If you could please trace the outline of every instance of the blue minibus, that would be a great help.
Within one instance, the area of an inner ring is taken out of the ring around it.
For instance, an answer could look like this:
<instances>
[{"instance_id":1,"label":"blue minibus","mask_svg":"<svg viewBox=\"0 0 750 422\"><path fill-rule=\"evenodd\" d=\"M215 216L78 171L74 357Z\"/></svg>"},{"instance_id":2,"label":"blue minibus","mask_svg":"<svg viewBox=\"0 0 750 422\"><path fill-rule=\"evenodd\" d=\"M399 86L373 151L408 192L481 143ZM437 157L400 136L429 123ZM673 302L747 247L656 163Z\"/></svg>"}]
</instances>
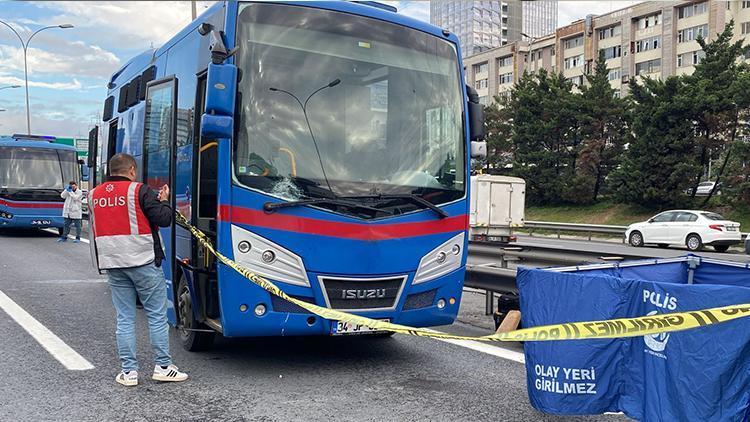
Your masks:
<instances>
[{"instance_id":1,"label":"blue minibus","mask_svg":"<svg viewBox=\"0 0 750 422\"><path fill-rule=\"evenodd\" d=\"M301 300L374 318L418 327L450 324L455 320L460 304L466 263L470 158L483 155L483 111L475 90L465 85L458 36L431 25L399 14L393 8L372 2L228 2L217 3L163 45L131 59L110 78L100 138L90 141L92 180L103 181L109 157L122 151L133 155L139 163L140 180L157 189L167 183L172 191L171 205L212 240L220 252L279 285L285 292ZM188 351L209 348L216 333L229 337L369 334L368 328L324 320L270 294L216 261L181 226L161 229L167 259L163 266L170 301L168 315Z\"/></svg>"}]
</instances>

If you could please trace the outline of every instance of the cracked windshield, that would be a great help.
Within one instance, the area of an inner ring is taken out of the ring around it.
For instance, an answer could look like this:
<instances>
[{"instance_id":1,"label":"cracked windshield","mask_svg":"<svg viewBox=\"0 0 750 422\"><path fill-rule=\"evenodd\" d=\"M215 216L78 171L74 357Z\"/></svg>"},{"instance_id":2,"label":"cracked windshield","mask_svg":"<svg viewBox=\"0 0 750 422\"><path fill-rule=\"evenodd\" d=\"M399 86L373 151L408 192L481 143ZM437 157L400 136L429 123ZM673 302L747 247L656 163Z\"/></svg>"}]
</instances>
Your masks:
<instances>
[{"instance_id":1,"label":"cracked windshield","mask_svg":"<svg viewBox=\"0 0 750 422\"><path fill-rule=\"evenodd\" d=\"M234 155L237 182L287 200L316 198L376 196L394 194L417 195L433 203L444 203L463 197L465 157L460 82L455 48L436 37L395 25L381 25L376 29L367 18L298 7L247 5L240 11L238 65L244 71L239 86L241 98L241 117Z\"/></svg>"}]
</instances>

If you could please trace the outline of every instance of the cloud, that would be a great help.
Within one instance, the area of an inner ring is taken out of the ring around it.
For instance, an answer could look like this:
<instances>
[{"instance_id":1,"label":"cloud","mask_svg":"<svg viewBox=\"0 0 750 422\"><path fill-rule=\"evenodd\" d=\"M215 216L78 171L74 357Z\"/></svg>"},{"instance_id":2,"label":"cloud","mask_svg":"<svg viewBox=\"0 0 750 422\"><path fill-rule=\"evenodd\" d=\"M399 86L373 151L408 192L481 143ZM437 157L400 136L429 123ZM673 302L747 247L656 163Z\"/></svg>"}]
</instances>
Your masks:
<instances>
[{"instance_id":1,"label":"cloud","mask_svg":"<svg viewBox=\"0 0 750 422\"><path fill-rule=\"evenodd\" d=\"M191 7L189 1L139 1L93 2L54 1L56 2L38 2L34 4L38 7L48 9L59 13L48 21L52 24L64 22L73 24L82 33L96 35L105 42L120 44L125 40L131 49L144 49L152 42L157 46L163 43L189 23L191 19ZM200 1L197 8L199 14L215 1Z\"/></svg>"},{"instance_id":2,"label":"cloud","mask_svg":"<svg viewBox=\"0 0 750 422\"><path fill-rule=\"evenodd\" d=\"M558 27L567 25L577 20L585 18L585 16L590 14L597 15L605 14L617 10L631 6L641 1L618 0L616 1L562 1L558 2L558 18L557 23Z\"/></svg>"},{"instance_id":3,"label":"cloud","mask_svg":"<svg viewBox=\"0 0 750 422\"><path fill-rule=\"evenodd\" d=\"M61 43L54 51L30 47L27 54L29 75L44 74L61 74L70 77L76 76L105 78L119 68L120 60L115 54L95 45L88 45L79 41ZM23 50L19 47L8 45L0 45L0 72L6 73L11 72L23 72Z\"/></svg>"},{"instance_id":4,"label":"cloud","mask_svg":"<svg viewBox=\"0 0 750 422\"><path fill-rule=\"evenodd\" d=\"M400 1L396 2L388 2L398 8L399 13L425 22L430 22L430 2L426 1Z\"/></svg>"},{"instance_id":5,"label":"cloud","mask_svg":"<svg viewBox=\"0 0 750 422\"><path fill-rule=\"evenodd\" d=\"M31 123L32 133L39 134L61 136L81 136L85 134L90 123L90 119L71 113L71 110L61 109L56 111L52 110L48 107L32 106ZM4 112L0 112L0 134L26 133L26 116L24 107L15 107L9 108Z\"/></svg>"},{"instance_id":6,"label":"cloud","mask_svg":"<svg viewBox=\"0 0 750 422\"><path fill-rule=\"evenodd\" d=\"M83 88L83 85L75 78L70 82L44 82L29 80L29 87L36 87L57 90L79 90ZM7 85L19 85L23 86L25 84L25 80L21 78L9 76L0 76L0 85L4 86Z\"/></svg>"}]
</instances>

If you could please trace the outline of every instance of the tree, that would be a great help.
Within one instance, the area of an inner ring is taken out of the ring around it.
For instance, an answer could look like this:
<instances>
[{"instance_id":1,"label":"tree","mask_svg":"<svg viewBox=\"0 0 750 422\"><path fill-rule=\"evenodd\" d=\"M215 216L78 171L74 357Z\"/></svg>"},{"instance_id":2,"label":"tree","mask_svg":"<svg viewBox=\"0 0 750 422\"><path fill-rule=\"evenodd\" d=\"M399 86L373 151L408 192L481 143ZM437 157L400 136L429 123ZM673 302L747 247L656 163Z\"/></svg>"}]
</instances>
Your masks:
<instances>
[{"instance_id":1,"label":"tree","mask_svg":"<svg viewBox=\"0 0 750 422\"><path fill-rule=\"evenodd\" d=\"M529 203L536 204L558 203L563 201L563 192L566 186L570 184L574 173L576 156L573 133L577 129L571 83L560 74L550 74L543 69L534 74L524 73L512 92L510 100L507 105L512 121L513 174L525 179L527 186L526 192Z\"/></svg>"},{"instance_id":2,"label":"tree","mask_svg":"<svg viewBox=\"0 0 750 422\"><path fill-rule=\"evenodd\" d=\"M634 138L629 144L621 165L613 174L612 184L616 191L616 196L620 201L653 207L678 206L684 203L686 198L683 192L692 184L692 177L702 167L696 151L693 136L694 130L693 123L686 117L691 107L685 96L686 91L684 78L672 76L665 81L646 78L639 82L634 79L630 79L629 88L634 105L632 114Z\"/></svg>"},{"instance_id":3,"label":"tree","mask_svg":"<svg viewBox=\"0 0 750 422\"><path fill-rule=\"evenodd\" d=\"M733 145L736 141L741 122L741 114L750 107L750 69L742 59L750 47L743 45L743 40L732 42L734 21L730 21L711 43L699 36L697 40L706 56L695 66L695 70L691 75L683 76L687 92L685 97L689 105L690 118L694 125L694 132L698 147L701 166L692 177L693 187L692 191L694 196L713 152L718 150L723 156L722 164L714 179L718 185L730 159ZM703 203L704 206L710 198L710 194Z\"/></svg>"},{"instance_id":4,"label":"tree","mask_svg":"<svg viewBox=\"0 0 750 422\"><path fill-rule=\"evenodd\" d=\"M489 106L485 107L485 121L486 133L485 138L487 142L488 146L487 168L502 169L508 164L512 162L512 144L511 140L513 125L512 115L511 110L508 105L510 101L508 97L496 96L494 102Z\"/></svg>"},{"instance_id":5,"label":"tree","mask_svg":"<svg viewBox=\"0 0 750 422\"><path fill-rule=\"evenodd\" d=\"M569 201L579 203L591 203L597 200L607 177L618 164L630 131L629 113L627 101L615 96L615 90L610 86L609 73L603 53L600 54L595 63L594 72L586 75L588 85L582 86L577 108L578 126L580 130L581 142L577 152L576 173L571 188L566 196Z\"/></svg>"}]
</instances>

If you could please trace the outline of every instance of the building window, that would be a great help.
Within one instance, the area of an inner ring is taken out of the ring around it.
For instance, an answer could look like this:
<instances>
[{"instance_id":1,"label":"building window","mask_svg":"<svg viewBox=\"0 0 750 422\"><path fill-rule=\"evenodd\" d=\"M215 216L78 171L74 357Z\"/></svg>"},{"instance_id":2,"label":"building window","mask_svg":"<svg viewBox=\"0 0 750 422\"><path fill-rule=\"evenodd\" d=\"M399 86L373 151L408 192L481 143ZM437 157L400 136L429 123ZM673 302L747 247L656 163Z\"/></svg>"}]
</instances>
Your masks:
<instances>
[{"instance_id":1,"label":"building window","mask_svg":"<svg viewBox=\"0 0 750 422\"><path fill-rule=\"evenodd\" d=\"M553 46L551 49L551 56L555 56L555 49Z\"/></svg>"},{"instance_id":2,"label":"building window","mask_svg":"<svg viewBox=\"0 0 750 422\"><path fill-rule=\"evenodd\" d=\"M657 13L649 16L640 17L637 21L637 26L639 30L648 28L653 27L661 23L661 13Z\"/></svg>"},{"instance_id":3,"label":"building window","mask_svg":"<svg viewBox=\"0 0 750 422\"><path fill-rule=\"evenodd\" d=\"M660 40L660 36L652 37L636 41L636 52L642 52L651 50L659 48Z\"/></svg>"},{"instance_id":4,"label":"building window","mask_svg":"<svg viewBox=\"0 0 750 422\"><path fill-rule=\"evenodd\" d=\"M570 82L575 86L579 86L583 84L583 76L581 75L577 76L576 76L566 79Z\"/></svg>"},{"instance_id":5,"label":"building window","mask_svg":"<svg viewBox=\"0 0 750 422\"><path fill-rule=\"evenodd\" d=\"M584 39L582 35L572 38L566 39L564 42L564 49L569 49L577 47L584 45L583 44Z\"/></svg>"},{"instance_id":6,"label":"building window","mask_svg":"<svg viewBox=\"0 0 750 422\"><path fill-rule=\"evenodd\" d=\"M743 35L746 34L750 33L750 22L743 22L741 25L741 32Z\"/></svg>"},{"instance_id":7,"label":"building window","mask_svg":"<svg viewBox=\"0 0 750 422\"><path fill-rule=\"evenodd\" d=\"M692 52L681 54L677 56L677 67L682 67L693 66L699 64L705 57L705 52L702 50L697 50Z\"/></svg>"},{"instance_id":8,"label":"building window","mask_svg":"<svg viewBox=\"0 0 750 422\"><path fill-rule=\"evenodd\" d=\"M614 90L613 95L614 98L621 98L621 91L619 90Z\"/></svg>"},{"instance_id":9,"label":"building window","mask_svg":"<svg viewBox=\"0 0 750 422\"><path fill-rule=\"evenodd\" d=\"M660 72L661 68L661 59L652 59L654 60L643 61L645 62L636 63L636 74L641 75L653 73Z\"/></svg>"},{"instance_id":10,"label":"building window","mask_svg":"<svg viewBox=\"0 0 750 422\"><path fill-rule=\"evenodd\" d=\"M498 67L501 67L512 66L513 62L513 57L511 56L505 56L507 57L502 57L498 59Z\"/></svg>"},{"instance_id":11,"label":"building window","mask_svg":"<svg viewBox=\"0 0 750 422\"><path fill-rule=\"evenodd\" d=\"M513 83L513 74L514 73L510 72L509 73L505 73L498 76L498 82L500 85L505 84Z\"/></svg>"},{"instance_id":12,"label":"building window","mask_svg":"<svg viewBox=\"0 0 750 422\"><path fill-rule=\"evenodd\" d=\"M622 50L620 45L616 45L618 46L609 47L609 48L600 49L600 54L604 54L605 61L614 58L621 57L622 53Z\"/></svg>"},{"instance_id":13,"label":"building window","mask_svg":"<svg viewBox=\"0 0 750 422\"><path fill-rule=\"evenodd\" d=\"M488 63L486 62L474 66L475 75L477 74L484 73L488 72Z\"/></svg>"},{"instance_id":14,"label":"building window","mask_svg":"<svg viewBox=\"0 0 750 422\"><path fill-rule=\"evenodd\" d=\"M616 25L608 28L602 29L599 30L599 39L601 40L621 35L621 27L620 25Z\"/></svg>"},{"instance_id":15,"label":"building window","mask_svg":"<svg viewBox=\"0 0 750 422\"><path fill-rule=\"evenodd\" d=\"M583 66L584 58L583 54L578 56L570 57L565 59L565 69L569 69Z\"/></svg>"},{"instance_id":16,"label":"building window","mask_svg":"<svg viewBox=\"0 0 750 422\"><path fill-rule=\"evenodd\" d=\"M488 97L486 96L480 96L479 99L479 103L486 106L487 104Z\"/></svg>"},{"instance_id":17,"label":"building window","mask_svg":"<svg viewBox=\"0 0 750 422\"><path fill-rule=\"evenodd\" d=\"M681 30L678 31L678 43L687 42L695 40L699 35L702 37L706 37L708 30L708 24L703 24L705 25L701 25ZM745 27L743 22L743 32Z\"/></svg>"},{"instance_id":18,"label":"building window","mask_svg":"<svg viewBox=\"0 0 750 422\"><path fill-rule=\"evenodd\" d=\"M619 80L621 76L621 72L620 68L615 68L617 69L610 69L608 73L608 80L610 81Z\"/></svg>"},{"instance_id":19,"label":"building window","mask_svg":"<svg viewBox=\"0 0 750 422\"><path fill-rule=\"evenodd\" d=\"M507 91L503 91L498 94L498 96L502 99L506 100L510 100L511 99L512 91L508 90Z\"/></svg>"},{"instance_id":20,"label":"building window","mask_svg":"<svg viewBox=\"0 0 750 422\"><path fill-rule=\"evenodd\" d=\"M475 83L475 88L478 89L484 89L488 88L488 79L480 79L482 80L477 80Z\"/></svg>"},{"instance_id":21,"label":"building window","mask_svg":"<svg viewBox=\"0 0 750 422\"><path fill-rule=\"evenodd\" d=\"M679 8L678 14L678 18L680 19L702 14L707 12L707 2L700 2L702 3L697 3L684 6ZM744 3L748 3L743 0L743 7L745 7Z\"/></svg>"}]
</instances>

